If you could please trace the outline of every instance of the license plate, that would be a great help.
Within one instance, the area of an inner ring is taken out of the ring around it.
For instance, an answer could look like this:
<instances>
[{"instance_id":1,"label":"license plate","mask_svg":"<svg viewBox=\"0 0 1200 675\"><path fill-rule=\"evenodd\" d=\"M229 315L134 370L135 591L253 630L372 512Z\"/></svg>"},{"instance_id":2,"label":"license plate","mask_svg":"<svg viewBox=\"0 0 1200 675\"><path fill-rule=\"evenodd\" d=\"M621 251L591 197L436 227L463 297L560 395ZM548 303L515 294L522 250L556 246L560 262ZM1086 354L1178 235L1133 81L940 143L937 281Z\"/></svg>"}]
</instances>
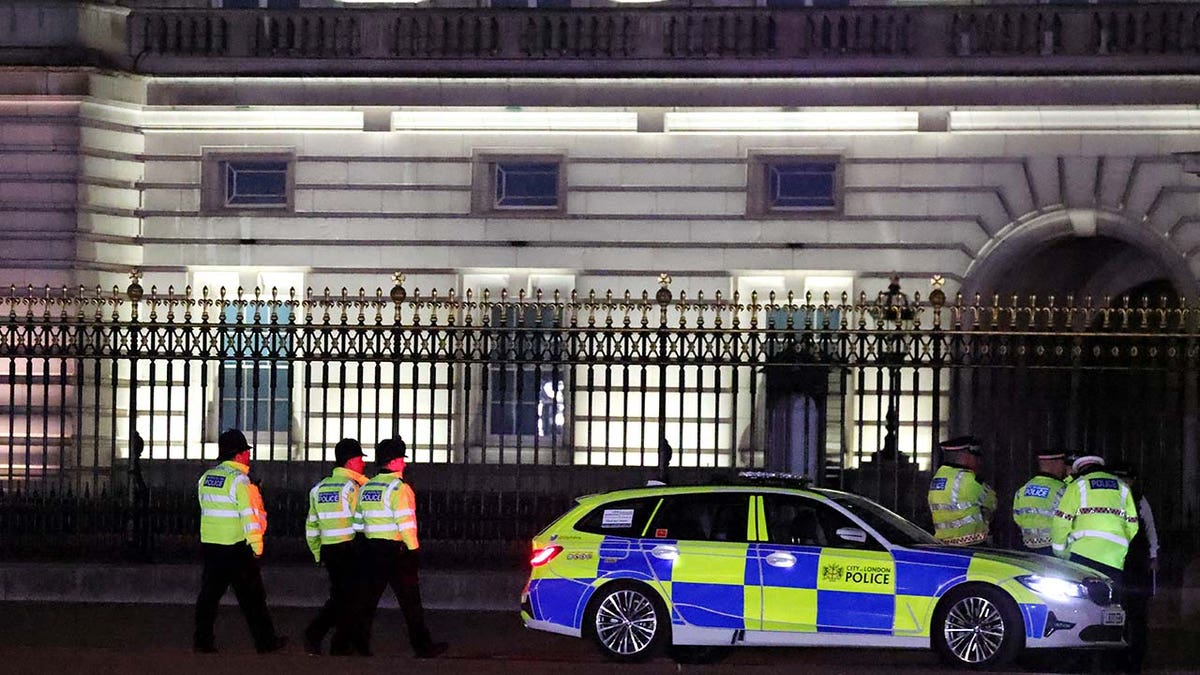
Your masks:
<instances>
[{"instance_id":1,"label":"license plate","mask_svg":"<svg viewBox=\"0 0 1200 675\"><path fill-rule=\"evenodd\" d=\"M1102 624L1108 626L1123 626L1125 622L1125 614L1124 609L1105 609L1103 612Z\"/></svg>"}]
</instances>

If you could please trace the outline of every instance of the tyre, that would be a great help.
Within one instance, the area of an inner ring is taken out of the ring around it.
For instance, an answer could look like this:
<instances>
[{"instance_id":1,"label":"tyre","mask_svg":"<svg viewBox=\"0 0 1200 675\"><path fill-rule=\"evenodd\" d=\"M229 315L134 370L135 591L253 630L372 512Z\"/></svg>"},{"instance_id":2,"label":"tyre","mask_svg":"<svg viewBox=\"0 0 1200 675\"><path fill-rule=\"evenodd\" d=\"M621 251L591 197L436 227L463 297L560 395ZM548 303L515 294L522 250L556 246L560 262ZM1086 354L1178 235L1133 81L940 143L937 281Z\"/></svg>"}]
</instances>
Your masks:
<instances>
[{"instance_id":1,"label":"tyre","mask_svg":"<svg viewBox=\"0 0 1200 675\"><path fill-rule=\"evenodd\" d=\"M1014 601L1000 589L982 584L972 584L953 589L942 600L935 611L931 628L931 643L943 660L955 666L976 669L985 669L1005 666L1015 659L1024 646L1024 622Z\"/></svg>"},{"instance_id":2,"label":"tyre","mask_svg":"<svg viewBox=\"0 0 1200 675\"><path fill-rule=\"evenodd\" d=\"M586 628L602 654L608 659L620 662L642 662L656 655L668 638L669 628L669 615L663 602L656 593L643 584L625 581L617 581L606 584L599 589L590 603L586 618Z\"/></svg>"}]
</instances>

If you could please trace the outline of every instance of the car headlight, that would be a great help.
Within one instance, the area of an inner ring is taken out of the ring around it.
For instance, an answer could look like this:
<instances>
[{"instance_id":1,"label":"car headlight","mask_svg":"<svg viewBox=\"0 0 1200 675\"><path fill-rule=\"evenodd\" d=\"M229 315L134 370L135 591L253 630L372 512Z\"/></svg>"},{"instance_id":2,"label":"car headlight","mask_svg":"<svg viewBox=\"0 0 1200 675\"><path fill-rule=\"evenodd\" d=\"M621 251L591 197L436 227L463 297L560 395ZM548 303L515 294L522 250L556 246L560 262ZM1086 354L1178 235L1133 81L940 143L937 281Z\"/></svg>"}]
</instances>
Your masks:
<instances>
[{"instance_id":1,"label":"car headlight","mask_svg":"<svg viewBox=\"0 0 1200 675\"><path fill-rule=\"evenodd\" d=\"M1087 588L1080 582L1052 577L1047 577L1035 574L1017 577L1017 581L1034 592L1044 596L1063 599L1084 598L1088 597Z\"/></svg>"}]
</instances>

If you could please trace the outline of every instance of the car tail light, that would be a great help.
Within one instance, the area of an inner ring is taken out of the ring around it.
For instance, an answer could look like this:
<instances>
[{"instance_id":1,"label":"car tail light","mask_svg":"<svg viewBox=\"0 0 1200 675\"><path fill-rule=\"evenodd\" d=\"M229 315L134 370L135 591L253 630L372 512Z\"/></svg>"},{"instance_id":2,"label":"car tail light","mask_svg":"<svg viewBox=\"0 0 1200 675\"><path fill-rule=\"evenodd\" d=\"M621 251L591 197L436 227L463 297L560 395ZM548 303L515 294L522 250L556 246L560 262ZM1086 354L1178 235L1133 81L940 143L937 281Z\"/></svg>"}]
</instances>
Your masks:
<instances>
[{"instance_id":1,"label":"car tail light","mask_svg":"<svg viewBox=\"0 0 1200 675\"><path fill-rule=\"evenodd\" d=\"M533 551L530 563L534 567L540 566L548 563L562 551L562 546L553 545L538 549Z\"/></svg>"}]
</instances>

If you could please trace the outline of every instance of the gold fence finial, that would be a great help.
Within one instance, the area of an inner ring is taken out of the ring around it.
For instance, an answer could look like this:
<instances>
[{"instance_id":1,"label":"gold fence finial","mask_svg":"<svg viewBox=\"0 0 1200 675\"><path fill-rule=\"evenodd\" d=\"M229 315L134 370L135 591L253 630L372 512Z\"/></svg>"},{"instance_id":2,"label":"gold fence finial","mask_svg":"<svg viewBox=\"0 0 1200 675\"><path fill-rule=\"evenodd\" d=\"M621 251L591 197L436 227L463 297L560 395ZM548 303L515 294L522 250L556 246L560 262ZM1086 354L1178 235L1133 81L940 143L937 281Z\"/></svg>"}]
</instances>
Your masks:
<instances>
[{"instance_id":1,"label":"gold fence finial","mask_svg":"<svg viewBox=\"0 0 1200 675\"><path fill-rule=\"evenodd\" d=\"M669 287L673 280L669 274L665 273L660 273L658 280L660 287L654 296L657 303L664 307L671 302L673 295Z\"/></svg>"},{"instance_id":2,"label":"gold fence finial","mask_svg":"<svg viewBox=\"0 0 1200 675\"><path fill-rule=\"evenodd\" d=\"M401 271L395 271L392 276L394 284L389 294L394 303L400 304L407 298L407 292L403 285L407 277Z\"/></svg>"},{"instance_id":3,"label":"gold fence finial","mask_svg":"<svg viewBox=\"0 0 1200 675\"><path fill-rule=\"evenodd\" d=\"M144 296L144 290L142 286L139 282L143 275L141 271L137 268L132 268L129 274L129 277L131 282L127 288L126 293L129 299L133 302L137 302Z\"/></svg>"}]
</instances>

